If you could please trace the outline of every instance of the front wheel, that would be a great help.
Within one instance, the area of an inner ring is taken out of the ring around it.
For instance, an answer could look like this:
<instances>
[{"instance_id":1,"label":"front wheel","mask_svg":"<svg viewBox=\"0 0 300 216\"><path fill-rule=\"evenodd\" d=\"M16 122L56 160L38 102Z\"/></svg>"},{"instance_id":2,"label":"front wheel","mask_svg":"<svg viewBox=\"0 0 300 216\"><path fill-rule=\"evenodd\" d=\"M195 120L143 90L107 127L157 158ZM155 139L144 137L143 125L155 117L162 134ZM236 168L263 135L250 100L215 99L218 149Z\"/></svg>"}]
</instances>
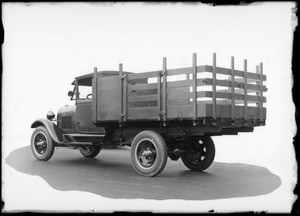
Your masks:
<instances>
[{"instance_id":1,"label":"front wheel","mask_svg":"<svg viewBox=\"0 0 300 216\"><path fill-rule=\"evenodd\" d=\"M181 158L185 166L190 169L194 171L202 171L206 169L213 163L215 155L215 148L213 140L209 137L200 137L202 138L192 139L191 141L188 145L185 151L182 153Z\"/></svg>"},{"instance_id":2,"label":"front wheel","mask_svg":"<svg viewBox=\"0 0 300 216\"><path fill-rule=\"evenodd\" d=\"M49 160L52 156L54 152L54 145L52 140L46 128L42 126L38 126L34 131L31 137L31 147L33 154L35 157L37 159L41 161L45 161Z\"/></svg>"},{"instance_id":3,"label":"front wheel","mask_svg":"<svg viewBox=\"0 0 300 216\"><path fill-rule=\"evenodd\" d=\"M167 160L167 149L166 144L162 136L155 132L146 130L139 133L134 139L131 146L131 158L133 166L137 172L141 175L146 176L150 176L152 177L158 175L164 168L166 164Z\"/></svg>"},{"instance_id":4,"label":"front wheel","mask_svg":"<svg viewBox=\"0 0 300 216\"><path fill-rule=\"evenodd\" d=\"M80 153L85 157L88 158L92 158L96 157L99 153L101 149L101 147L99 144L98 146L94 145L95 146L84 146L79 148Z\"/></svg>"}]
</instances>

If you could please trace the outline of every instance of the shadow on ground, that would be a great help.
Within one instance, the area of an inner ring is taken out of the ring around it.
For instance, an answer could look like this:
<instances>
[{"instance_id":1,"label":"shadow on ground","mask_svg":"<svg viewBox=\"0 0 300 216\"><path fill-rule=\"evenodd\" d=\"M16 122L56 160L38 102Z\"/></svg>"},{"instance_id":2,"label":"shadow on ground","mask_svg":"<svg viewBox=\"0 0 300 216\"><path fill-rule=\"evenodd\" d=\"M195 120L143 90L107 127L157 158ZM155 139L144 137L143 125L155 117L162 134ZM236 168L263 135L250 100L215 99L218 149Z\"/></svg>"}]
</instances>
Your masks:
<instances>
[{"instance_id":1,"label":"shadow on ground","mask_svg":"<svg viewBox=\"0 0 300 216\"><path fill-rule=\"evenodd\" d=\"M23 147L12 152L6 159L6 163L15 169L21 172L32 175L37 175L43 178L49 185L55 189L63 191L75 190L89 192L109 198L119 198L132 199L137 198L162 200L169 199L200 200L206 200L255 196L271 193L281 185L281 181L279 177L263 167L238 163L226 163L214 162L212 166L205 172L199 173L188 170L181 161L174 162L169 160L166 167L161 174L153 178L140 176L134 169L131 164L129 148L104 150L94 159L89 159L82 157L78 150L74 150L63 148L56 149L52 158L46 162L38 161L33 157L30 147Z\"/></svg>"}]
</instances>

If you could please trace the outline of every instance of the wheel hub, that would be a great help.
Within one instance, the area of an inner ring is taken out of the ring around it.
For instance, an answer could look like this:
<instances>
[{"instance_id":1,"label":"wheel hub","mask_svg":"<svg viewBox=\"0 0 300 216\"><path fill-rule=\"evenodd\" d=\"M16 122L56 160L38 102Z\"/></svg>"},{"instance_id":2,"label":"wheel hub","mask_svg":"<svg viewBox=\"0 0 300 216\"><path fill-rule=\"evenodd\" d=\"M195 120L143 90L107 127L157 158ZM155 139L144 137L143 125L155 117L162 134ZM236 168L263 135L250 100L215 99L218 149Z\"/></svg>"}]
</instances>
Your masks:
<instances>
[{"instance_id":1,"label":"wheel hub","mask_svg":"<svg viewBox=\"0 0 300 216\"><path fill-rule=\"evenodd\" d=\"M151 142L147 141L142 141L144 142L141 142L138 148L137 155L138 160L140 164L144 167L148 168L152 166L155 162L156 158L156 152L155 148Z\"/></svg>"},{"instance_id":2,"label":"wheel hub","mask_svg":"<svg viewBox=\"0 0 300 216\"><path fill-rule=\"evenodd\" d=\"M46 144L44 140L41 141L36 143L37 147L38 145L39 147L44 145L45 144Z\"/></svg>"},{"instance_id":3,"label":"wheel hub","mask_svg":"<svg viewBox=\"0 0 300 216\"><path fill-rule=\"evenodd\" d=\"M200 163L205 159L206 155L206 145L200 140L195 147L192 152L188 155L188 159L193 163L198 164L196 163Z\"/></svg>"},{"instance_id":4,"label":"wheel hub","mask_svg":"<svg viewBox=\"0 0 300 216\"><path fill-rule=\"evenodd\" d=\"M43 155L46 151L47 147L47 141L46 136L42 133L38 133L35 138L34 141L34 146L36 151L39 155Z\"/></svg>"},{"instance_id":5,"label":"wheel hub","mask_svg":"<svg viewBox=\"0 0 300 216\"><path fill-rule=\"evenodd\" d=\"M142 156L147 157L153 154L155 152L151 151L148 147L146 151L145 149L142 153Z\"/></svg>"}]
</instances>

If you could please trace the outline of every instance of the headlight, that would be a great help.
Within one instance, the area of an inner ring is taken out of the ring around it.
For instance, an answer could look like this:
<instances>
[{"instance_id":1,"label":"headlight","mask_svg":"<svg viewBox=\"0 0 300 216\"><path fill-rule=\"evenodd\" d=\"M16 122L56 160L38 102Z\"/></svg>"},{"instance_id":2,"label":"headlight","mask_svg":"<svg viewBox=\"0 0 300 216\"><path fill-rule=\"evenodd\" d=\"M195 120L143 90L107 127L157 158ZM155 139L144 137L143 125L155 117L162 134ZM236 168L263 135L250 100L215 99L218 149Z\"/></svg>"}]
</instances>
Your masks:
<instances>
[{"instance_id":1,"label":"headlight","mask_svg":"<svg viewBox=\"0 0 300 216\"><path fill-rule=\"evenodd\" d=\"M46 117L47 115L47 119L51 121L54 119L55 115L52 111L48 111Z\"/></svg>"}]
</instances>

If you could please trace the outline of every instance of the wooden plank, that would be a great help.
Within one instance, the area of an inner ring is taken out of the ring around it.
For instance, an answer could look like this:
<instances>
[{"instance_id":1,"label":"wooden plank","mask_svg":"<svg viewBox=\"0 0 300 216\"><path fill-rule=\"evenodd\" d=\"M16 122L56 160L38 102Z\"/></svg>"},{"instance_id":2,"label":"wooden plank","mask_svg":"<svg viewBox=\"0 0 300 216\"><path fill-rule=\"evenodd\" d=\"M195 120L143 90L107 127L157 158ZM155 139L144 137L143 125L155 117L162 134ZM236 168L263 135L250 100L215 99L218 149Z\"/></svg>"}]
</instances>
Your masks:
<instances>
[{"instance_id":1,"label":"wooden plank","mask_svg":"<svg viewBox=\"0 0 300 216\"><path fill-rule=\"evenodd\" d=\"M230 105L217 105L217 108L216 113L217 117L221 117L221 116L225 118L230 118L231 114L230 111ZM259 108L255 107L247 107L247 111L249 118L254 119L252 118L256 119L259 118ZM234 117L237 118L243 118L244 116L244 107L242 106L235 106L235 110ZM212 117L212 104L206 104L206 112L204 117ZM265 119L266 117L266 109L264 108L262 112L262 119Z\"/></svg>"},{"instance_id":2,"label":"wooden plank","mask_svg":"<svg viewBox=\"0 0 300 216\"><path fill-rule=\"evenodd\" d=\"M147 84L148 82L148 78L139 78L141 79L127 80L128 85L134 85L143 84Z\"/></svg>"},{"instance_id":3,"label":"wooden plank","mask_svg":"<svg viewBox=\"0 0 300 216\"><path fill-rule=\"evenodd\" d=\"M220 99L216 101L216 104L219 105L231 105L231 102L227 99L221 99L220 101ZM208 104L212 104L212 101L206 101L208 100L203 101L199 100L201 101L198 100L198 105L199 103Z\"/></svg>"},{"instance_id":4,"label":"wooden plank","mask_svg":"<svg viewBox=\"0 0 300 216\"><path fill-rule=\"evenodd\" d=\"M193 104L184 104L176 105L168 104L168 118L171 119L177 119L192 118L193 116Z\"/></svg>"},{"instance_id":5,"label":"wooden plank","mask_svg":"<svg viewBox=\"0 0 300 216\"><path fill-rule=\"evenodd\" d=\"M260 91L260 86L256 84L251 84L247 83L247 88L248 92L253 92ZM244 89L245 87L244 83L235 82L234 87L235 85L235 89L236 88ZM266 86L262 86L262 91L266 91L267 90Z\"/></svg>"},{"instance_id":6,"label":"wooden plank","mask_svg":"<svg viewBox=\"0 0 300 216\"><path fill-rule=\"evenodd\" d=\"M171 69L168 70L168 76L179 75L184 74L193 73L193 67L184 67L186 68Z\"/></svg>"},{"instance_id":7,"label":"wooden plank","mask_svg":"<svg viewBox=\"0 0 300 216\"><path fill-rule=\"evenodd\" d=\"M147 95L151 95L158 94L158 90L156 89L146 89L144 90L135 90L129 91L127 92L129 96L134 96Z\"/></svg>"},{"instance_id":8,"label":"wooden plank","mask_svg":"<svg viewBox=\"0 0 300 216\"><path fill-rule=\"evenodd\" d=\"M129 107L128 111L128 115L127 119L130 120L157 120L157 117L159 113L157 111L157 107Z\"/></svg>"},{"instance_id":9,"label":"wooden plank","mask_svg":"<svg viewBox=\"0 0 300 216\"><path fill-rule=\"evenodd\" d=\"M157 107L157 100L152 100L154 101L138 101L128 102L128 107L131 108L136 108L151 107Z\"/></svg>"},{"instance_id":10,"label":"wooden plank","mask_svg":"<svg viewBox=\"0 0 300 216\"><path fill-rule=\"evenodd\" d=\"M118 76L110 76L112 77L98 78L97 81L98 81L97 94L98 98L97 103L98 110L97 111L97 120L102 121L110 121L114 120L119 121L120 119L121 102L121 98L120 91L121 93L120 77Z\"/></svg>"},{"instance_id":11,"label":"wooden plank","mask_svg":"<svg viewBox=\"0 0 300 216\"><path fill-rule=\"evenodd\" d=\"M207 65L200 65L202 66L197 66L197 73L200 73L208 71L207 70Z\"/></svg>"},{"instance_id":12,"label":"wooden plank","mask_svg":"<svg viewBox=\"0 0 300 216\"><path fill-rule=\"evenodd\" d=\"M178 81L168 82L168 88L182 87L185 86L192 86L193 84L193 80L182 80ZM213 79L211 78L199 78L201 79L197 79L197 86L206 86L213 85ZM232 82L229 80L222 80L216 79L216 86L220 86L229 87L231 88ZM260 91L260 86L256 84L249 84L248 82L247 87L247 89L250 90L256 91ZM234 82L234 87L244 89L244 83L240 82ZM262 90L264 91L268 90L267 89L265 85L262 85Z\"/></svg>"},{"instance_id":13,"label":"wooden plank","mask_svg":"<svg viewBox=\"0 0 300 216\"><path fill-rule=\"evenodd\" d=\"M180 81L176 81L168 82L168 89L173 88L179 87L192 86L193 84L193 80L178 80ZM198 83L198 80L197 81ZM200 81L199 82L200 84Z\"/></svg>"},{"instance_id":14,"label":"wooden plank","mask_svg":"<svg viewBox=\"0 0 300 216\"><path fill-rule=\"evenodd\" d=\"M158 70L157 71L145 72L130 74L128 74L128 80L136 80L156 77L158 73L162 73L164 71ZM187 68L169 69L168 72L168 76L187 74L193 73L193 67L185 67ZM207 65L203 65L201 66L197 66L197 73L206 72L213 72L213 66ZM249 72L247 72L248 82L254 82L258 80L260 80L260 74L253 73ZM231 75L231 69L224 68L220 67L216 67L216 73L226 75ZM243 73L245 72L238 70L234 70L235 76L244 77ZM262 80L266 82L266 76L262 74Z\"/></svg>"},{"instance_id":15,"label":"wooden plank","mask_svg":"<svg viewBox=\"0 0 300 216\"><path fill-rule=\"evenodd\" d=\"M151 101L158 100L158 94L154 95L147 95L133 96L129 96L128 99L129 102L144 101Z\"/></svg>"},{"instance_id":16,"label":"wooden plank","mask_svg":"<svg viewBox=\"0 0 300 216\"><path fill-rule=\"evenodd\" d=\"M187 75L193 73L193 67L184 67L186 68L182 68L170 69L168 71L168 76L172 76L176 75L187 74ZM199 66L195 67L197 68L197 73L205 72L206 66L204 65L203 66Z\"/></svg>"},{"instance_id":17,"label":"wooden plank","mask_svg":"<svg viewBox=\"0 0 300 216\"><path fill-rule=\"evenodd\" d=\"M231 89L232 82L228 80L220 80L216 79L216 85L219 86L230 87ZM206 85L212 85L213 83L213 79L209 78L205 78L203 79L198 79L198 81L199 85L202 82L201 86ZM260 91L260 86L256 84L251 84L247 83L247 89L250 90L254 90L251 92ZM237 88L244 89L244 83L238 82L234 82L234 87ZM263 91L265 91L267 90L266 86L263 85L262 88ZM244 78L243 79L244 81Z\"/></svg>"},{"instance_id":18,"label":"wooden plank","mask_svg":"<svg viewBox=\"0 0 300 216\"><path fill-rule=\"evenodd\" d=\"M250 79L249 76L247 80L248 84L255 84L260 80L256 79ZM244 78L239 77L235 77L235 81L237 82L244 83Z\"/></svg>"},{"instance_id":19,"label":"wooden plank","mask_svg":"<svg viewBox=\"0 0 300 216\"><path fill-rule=\"evenodd\" d=\"M168 105L168 120L185 120L193 118L193 104L188 104L186 105ZM141 108L130 108L128 111L128 120L157 120L157 107L145 107ZM212 117L212 104L198 103L197 110L198 117ZM231 116L230 110L232 105L216 105L216 117L230 118ZM247 107L247 112L250 118L254 118L259 119L259 107ZM244 106L235 106L235 110L234 117L237 118L243 118L244 114ZM263 108L261 120L266 118L266 108Z\"/></svg>"},{"instance_id":20,"label":"wooden plank","mask_svg":"<svg viewBox=\"0 0 300 216\"><path fill-rule=\"evenodd\" d=\"M168 99L167 103L169 108L169 105L185 105L192 104L192 101L191 103L189 98L183 98L179 99L177 98L175 99Z\"/></svg>"},{"instance_id":21,"label":"wooden plank","mask_svg":"<svg viewBox=\"0 0 300 216\"><path fill-rule=\"evenodd\" d=\"M157 87L157 83L148 83L146 84L142 84L132 85L128 84L128 91L138 90L153 89L157 89L158 85Z\"/></svg>"},{"instance_id":22,"label":"wooden plank","mask_svg":"<svg viewBox=\"0 0 300 216\"><path fill-rule=\"evenodd\" d=\"M132 74L128 74L128 80L135 80L145 78L153 78L158 76L156 75L162 72L163 71L159 70L157 71L145 72Z\"/></svg>"},{"instance_id":23,"label":"wooden plank","mask_svg":"<svg viewBox=\"0 0 300 216\"><path fill-rule=\"evenodd\" d=\"M211 91L201 91L197 93L198 97L198 98L207 97L212 98L213 92ZM216 93L216 98L231 99L231 93L217 92ZM247 96L247 101L250 102L259 102L260 98L260 96L248 95ZM242 94L234 94L235 101L236 100L244 100L244 95ZM266 99L264 96L262 100L263 100L265 103Z\"/></svg>"},{"instance_id":24,"label":"wooden plank","mask_svg":"<svg viewBox=\"0 0 300 216\"><path fill-rule=\"evenodd\" d=\"M241 88L236 89L235 90L234 89L235 93L239 94L243 94L244 92L245 91ZM218 90L218 92L232 93L231 92L231 87L229 90L227 89ZM259 92L259 90L249 90L249 87L247 91L249 93Z\"/></svg>"},{"instance_id":25,"label":"wooden plank","mask_svg":"<svg viewBox=\"0 0 300 216\"><path fill-rule=\"evenodd\" d=\"M185 86L187 87L182 87L172 88L168 88L168 93L172 93L177 92L175 93L180 92L190 92L190 87L192 86Z\"/></svg>"},{"instance_id":26,"label":"wooden plank","mask_svg":"<svg viewBox=\"0 0 300 216\"><path fill-rule=\"evenodd\" d=\"M183 92L179 90L179 91L168 92L167 95L168 99L180 99L185 98L189 99L190 98L194 98L194 92Z\"/></svg>"},{"instance_id":27,"label":"wooden plank","mask_svg":"<svg viewBox=\"0 0 300 216\"><path fill-rule=\"evenodd\" d=\"M217 73L225 75L231 75L231 69L224 68L220 67L216 67L216 73ZM260 77L261 75L259 74L248 72L247 71L247 76L249 79L260 80ZM243 71L238 70L234 70L235 77L236 76L242 77L244 76ZM205 65L205 72L213 72L213 66ZM263 75L262 76L262 80L265 81L266 81L266 77L267 76Z\"/></svg>"},{"instance_id":28,"label":"wooden plank","mask_svg":"<svg viewBox=\"0 0 300 216\"><path fill-rule=\"evenodd\" d=\"M218 104L216 105L231 105L231 100L227 99L219 99L221 98L217 99L216 103ZM242 105L243 107L244 103L244 100L235 100L237 99L234 100L235 106L240 105ZM201 98L198 98L198 103L212 104L212 101L206 100L202 101Z\"/></svg>"},{"instance_id":29,"label":"wooden plank","mask_svg":"<svg viewBox=\"0 0 300 216\"><path fill-rule=\"evenodd\" d=\"M212 92L210 91L198 91L197 94L197 98L201 98L206 97L212 98Z\"/></svg>"}]
</instances>

